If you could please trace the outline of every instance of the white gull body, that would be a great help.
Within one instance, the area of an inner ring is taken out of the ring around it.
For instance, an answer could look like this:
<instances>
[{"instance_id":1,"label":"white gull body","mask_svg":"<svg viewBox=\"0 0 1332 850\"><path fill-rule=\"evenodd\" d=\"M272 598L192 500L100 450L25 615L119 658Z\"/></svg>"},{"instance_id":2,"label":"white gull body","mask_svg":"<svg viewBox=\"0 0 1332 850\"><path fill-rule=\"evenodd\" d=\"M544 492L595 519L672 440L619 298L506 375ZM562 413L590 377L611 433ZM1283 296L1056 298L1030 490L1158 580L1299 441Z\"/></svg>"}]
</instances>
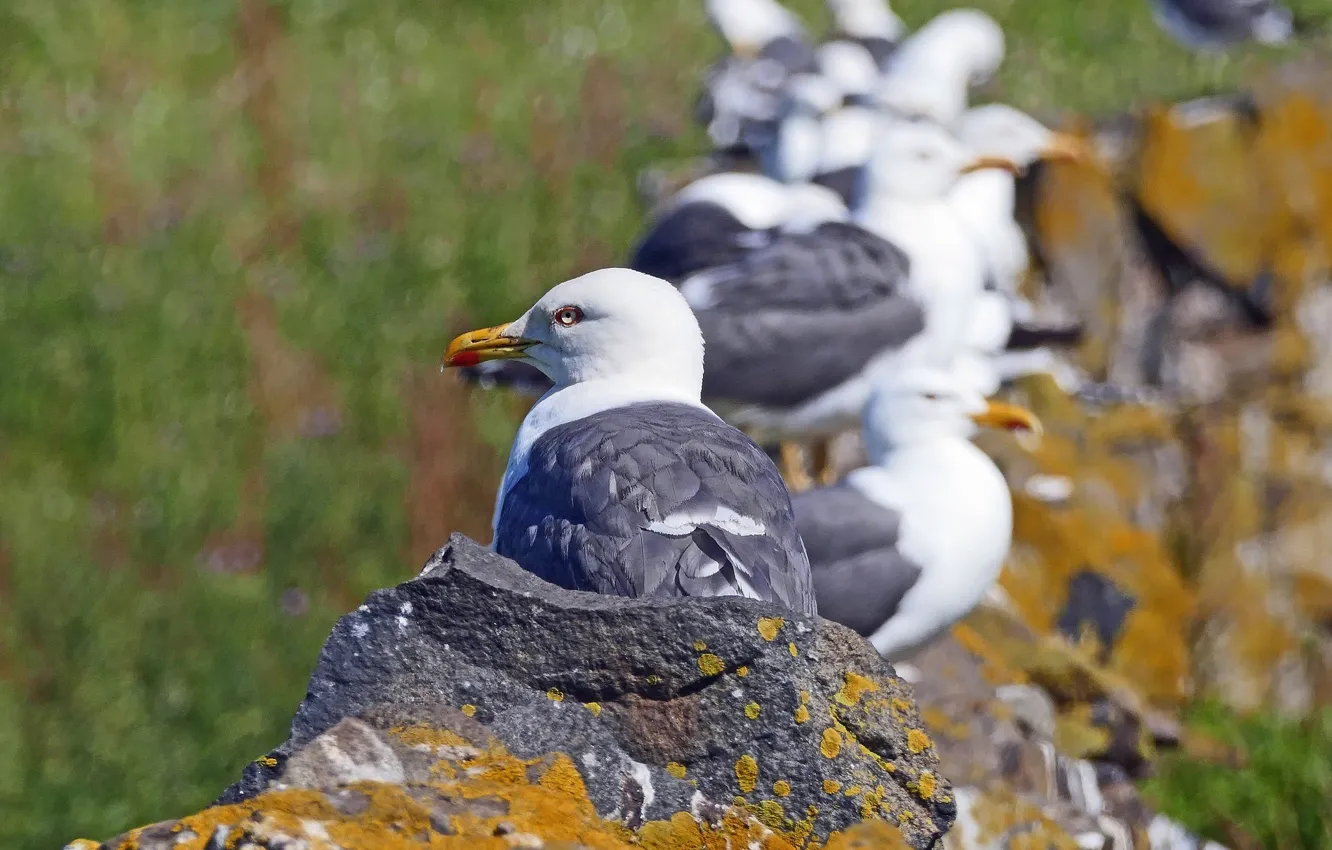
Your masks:
<instances>
[{"instance_id":1,"label":"white gull body","mask_svg":"<svg viewBox=\"0 0 1332 850\"><path fill-rule=\"evenodd\" d=\"M943 371L910 367L877 383L864 412L864 433L870 464L849 474L842 484L794 496L795 513L811 558L821 614L857 629L887 658L898 661L936 637L978 604L1000 573L1012 539L1012 505L1006 480L991 460L969 440L976 428L971 418L987 410L984 399Z\"/></svg>"}]
</instances>

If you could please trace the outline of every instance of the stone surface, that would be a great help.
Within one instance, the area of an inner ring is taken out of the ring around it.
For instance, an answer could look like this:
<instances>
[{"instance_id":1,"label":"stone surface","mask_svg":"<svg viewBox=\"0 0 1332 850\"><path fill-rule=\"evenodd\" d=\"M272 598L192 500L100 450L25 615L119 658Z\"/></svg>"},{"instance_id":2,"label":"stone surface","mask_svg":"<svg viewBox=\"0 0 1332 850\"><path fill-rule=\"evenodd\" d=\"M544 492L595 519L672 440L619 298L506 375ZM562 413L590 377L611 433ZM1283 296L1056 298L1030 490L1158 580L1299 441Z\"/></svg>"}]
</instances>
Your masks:
<instances>
[{"instance_id":1,"label":"stone surface","mask_svg":"<svg viewBox=\"0 0 1332 850\"><path fill-rule=\"evenodd\" d=\"M218 802L239 804L282 784L339 785L361 780L393 782L426 778L411 757L376 744L371 729L405 725L384 720L424 705L437 707L427 728L447 730L467 747L480 747L477 730L460 728L463 722L485 725L485 735L520 760L567 752L599 815L634 829L708 801L710 805L740 805L774 829L821 838L871 816L897 823L912 846L927 847L952 823L954 802L908 691L864 640L842 627L747 599L625 600L556 589L457 534L413 581L375 593L333 628L286 741L250 766Z\"/></svg>"}]
</instances>

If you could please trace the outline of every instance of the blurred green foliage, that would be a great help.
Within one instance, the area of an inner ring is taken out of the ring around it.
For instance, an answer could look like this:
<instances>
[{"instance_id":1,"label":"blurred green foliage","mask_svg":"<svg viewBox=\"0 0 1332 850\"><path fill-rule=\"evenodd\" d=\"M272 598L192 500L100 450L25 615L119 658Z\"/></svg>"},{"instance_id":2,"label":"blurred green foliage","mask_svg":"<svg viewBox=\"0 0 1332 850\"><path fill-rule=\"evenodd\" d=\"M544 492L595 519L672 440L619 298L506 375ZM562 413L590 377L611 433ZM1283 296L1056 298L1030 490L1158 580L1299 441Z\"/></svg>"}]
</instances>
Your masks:
<instances>
[{"instance_id":1,"label":"blurred green foliage","mask_svg":"<svg viewBox=\"0 0 1332 850\"><path fill-rule=\"evenodd\" d=\"M1211 739L1215 751L1228 754L1214 761L1169 754L1160 765L1160 774L1144 787L1149 798L1159 804L1163 811L1198 834L1234 848L1262 847L1286 850L1321 850L1332 847L1332 707L1299 722L1271 716L1240 717L1219 704L1207 703L1194 708L1188 726Z\"/></svg>"},{"instance_id":2,"label":"blurred green foliage","mask_svg":"<svg viewBox=\"0 0 1332 850\"><path fill-rule=\"evenodd\" d=\"M549 284L623 256L643 218L634 182L643 166L697 152L702 141L688 121L699 69L719 48L703 22L702 0L420 2L327 0L10 0L0 6L0 847L53 847L76 835L100 836L205 805L254 757L282 738L327 628L370 589L407 578L453 527L483 535L516 410L501 399L470 397L433 372L437 356L453 331L510 317ZM1145 97L1176 97L1234 82L1250 58L1195 60L1165 41L1142 6L1057 0L982 0L1010 29L1010 59L993 92L1030 108L1107 112ZM944 4L904 0L894 5L916 26ZM794 4L821 23L815 0Z\"/></svg>"}]
</instances>

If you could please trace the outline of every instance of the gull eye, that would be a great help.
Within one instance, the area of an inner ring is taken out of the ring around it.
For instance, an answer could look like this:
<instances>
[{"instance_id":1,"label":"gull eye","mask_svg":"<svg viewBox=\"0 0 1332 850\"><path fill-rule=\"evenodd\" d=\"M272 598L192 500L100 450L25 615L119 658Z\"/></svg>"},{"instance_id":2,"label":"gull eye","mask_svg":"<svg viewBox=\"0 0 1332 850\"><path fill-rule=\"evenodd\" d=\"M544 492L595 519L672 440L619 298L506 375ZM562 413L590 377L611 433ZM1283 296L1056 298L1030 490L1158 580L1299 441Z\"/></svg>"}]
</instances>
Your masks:
<instances>
[{"instance_id":1,"label":"gull eye","mask_svg":"<svg viewBox=\"0 0 1332 850\"><path fill-rule=\"evenodd\" d=\"M938 401L941 397L937 394L933 393L923 393L923 398L928 401Z\"/></svg>"},{"instance_id":2,"label":"gull eye","mask_svg":"<svg viewBox=\"0 0 1332 850\"><path fill-rule=\"evenodd\" d=\"M579 323L583 317L583 312L578 306L566 305L555 310L552 315L554 322L564 327L571 327Z\"/></svg>"}]
</instances>

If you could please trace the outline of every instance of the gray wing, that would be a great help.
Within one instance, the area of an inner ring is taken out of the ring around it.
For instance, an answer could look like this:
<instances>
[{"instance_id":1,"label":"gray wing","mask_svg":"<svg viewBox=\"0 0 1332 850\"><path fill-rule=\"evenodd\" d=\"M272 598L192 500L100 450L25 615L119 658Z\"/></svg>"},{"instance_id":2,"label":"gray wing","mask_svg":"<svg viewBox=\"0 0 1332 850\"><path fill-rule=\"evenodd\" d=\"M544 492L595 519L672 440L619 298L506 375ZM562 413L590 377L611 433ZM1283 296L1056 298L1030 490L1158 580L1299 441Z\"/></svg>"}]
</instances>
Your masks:
<instances>
[{"instance_id":1,"label":"gray wing","mask_svg":"<svg viewBox=\"0 0 1332 850\"><path fill-rule=\"evenodd\" d=\"M901 293L909 273L909 260L896 246L853 224L827 223L807 234L786 234L768 246L753 250L738 262L691 276L679 286L694 310L705 339L704 395L708 398L782 408L800 404L856 375L879 353L898 348L924 328L924 311L919 303Z\"/></svg>"},{"instance_id":2,"label":"gray wing","mask_svg":"<svg viewBox=\"0 0 1332 850\"><path fill-rule=\"evenodd\" d=\"M866 636L870 635L895 614L904 596L920 577L921 567L908 559L897 548L901 519L898 513L874 503L852 487L842 484L831 487L814 489L792 496L792 504L798 528L808 552L820 615L849 627Z\"/></svg>"},{"instance_id":3,"label":"gray wing","mask_svg":"<svg viewBox=\"0 0 1332 850\"><path fill-rule=\"evenodd\" d=\"M681 283L681 289L696 311L751 311L768 307L799 309L857 309L901 292L907 284L910 269L907 255L894 245L853 223L827 222L808 233L789 233L744 255L739 261L700 272Z\"/></svg>"},{"instance_id":4,"label":"gray wing","mask_svg":"<svg viewBox=\"0 0 1332 850\"><path fill-rule=\"evenodd\" d=\"M763 234L746 228L731 212L712 202L695 202L681 205L667 213L655 222L636 247L629 262L629 268L670 281L676 281L698 271L735 262L743 257Z\"/></svg>"},{"instance_id":5,"label":"gray wing","mask_svg":"<svg viewBox=\"0 0 1332 850\"><path fill-rule=\"evenodd\" d=\"M495 549L546 580L568 588L624 596L701 596L744 595L778 602L798 612L812 614L815 606L808 561L794 522L789 495L772 461L750 439L698 407L652 402L613 409L551 429L536 440L529 455L527 472L506 492L496 530Z\"/></svg>"}]
</instances>

